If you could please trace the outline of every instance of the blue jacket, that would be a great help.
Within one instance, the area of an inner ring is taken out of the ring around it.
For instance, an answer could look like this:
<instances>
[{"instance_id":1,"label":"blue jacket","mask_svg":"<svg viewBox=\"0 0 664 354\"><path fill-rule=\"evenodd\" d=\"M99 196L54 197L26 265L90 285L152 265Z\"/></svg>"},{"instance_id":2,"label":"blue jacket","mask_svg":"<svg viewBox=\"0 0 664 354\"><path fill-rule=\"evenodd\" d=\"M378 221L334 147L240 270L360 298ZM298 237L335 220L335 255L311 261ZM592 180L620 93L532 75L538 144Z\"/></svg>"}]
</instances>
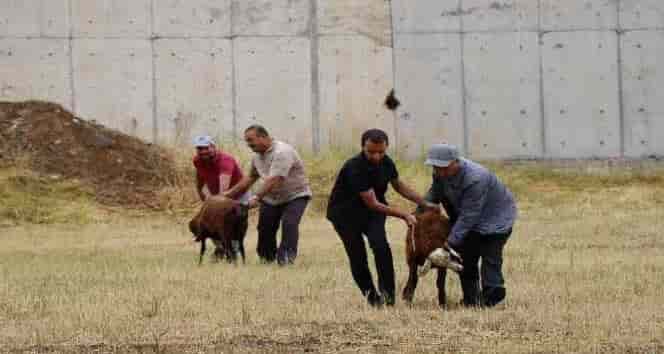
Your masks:
<instances>
[{"instance_id":1,"label":"blue jacket","mask_svg":"<svg viewBox=\"0 0 664 354\"><path fill-rule=\"evenodd\" d=\"M517 217L517 207L513 196L509 189L499 180L497 176L481 165L470 160L459 158L460 170L455 176L441 178L434 175L432 184L425 199L433 203L442 203L448 215L453 226L448 237L448 244L453 247L461 245L468 232L476 232L484 235L506 233L511 229Z\"/></svg>"}]
</instances>

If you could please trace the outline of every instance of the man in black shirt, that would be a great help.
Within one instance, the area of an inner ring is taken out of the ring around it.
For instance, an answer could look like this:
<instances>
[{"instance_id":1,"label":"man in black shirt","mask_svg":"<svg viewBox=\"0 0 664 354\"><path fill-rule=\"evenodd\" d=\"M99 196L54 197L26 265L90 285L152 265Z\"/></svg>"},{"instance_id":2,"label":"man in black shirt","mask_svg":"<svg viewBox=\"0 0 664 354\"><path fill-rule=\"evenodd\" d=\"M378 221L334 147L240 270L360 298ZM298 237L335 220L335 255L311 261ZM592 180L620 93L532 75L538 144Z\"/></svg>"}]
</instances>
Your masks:
<instances>
[{"instance_id":1,"label":"man in black shirt","mask_svg":"<svg viewBox=\"0 0 664 354\"><path fill-rule=\"evenodd\" d=\"M395 300L395 291L394 268L391 250L386 235L385 226L386 216L393 216L403 219L410 228L416 223L415 217L410 213L388 206L385 196L389 184L403 197L421 206L428 206L424 199L400 180L395 164L386 153L388 145L388 136L382 130L370 129L363 133L361 140L363 152L346 161L339 173L329 199L327 217L334 227L341 239L349 259L353 278L371 306L379 306L383 304L393 305ZM374 255L378 277L379 291L375 288L368 265L366 248L362 235L366 236Z\"/></svg>"}]
</instances>

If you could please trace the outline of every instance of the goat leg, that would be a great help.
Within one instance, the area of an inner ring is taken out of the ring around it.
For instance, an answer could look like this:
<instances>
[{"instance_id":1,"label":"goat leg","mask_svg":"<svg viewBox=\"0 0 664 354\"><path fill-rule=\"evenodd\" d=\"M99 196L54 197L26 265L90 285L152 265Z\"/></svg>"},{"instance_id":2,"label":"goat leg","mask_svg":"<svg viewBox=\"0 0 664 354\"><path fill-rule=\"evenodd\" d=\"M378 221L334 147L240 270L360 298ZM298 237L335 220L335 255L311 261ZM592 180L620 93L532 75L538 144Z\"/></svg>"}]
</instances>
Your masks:
<instances>
[{"instance_id":1,"label":"goat leg","mask_svg":"<svg viewBox=\"0 0 664 354\"><path fill-rule=\"evenodd\" d=\"M206 238L202 238L201 241L200 239L201 245L199 257L199 261L198 265L200 266L202 263L203 257L205 253L206 249Z\"/></svg>"},{"instance_id":2,"label":"goat leg","mask_svg":"<svg viewBox=\"0 0 664 354\"><path fill-rule=\"evenodd\" d=\"M447 272L445 268L438 268L438 271L436 284L438 291L438 300L439 306L445 308L446 306L446 293L445 289L446 279L446 274Z\"/></svg>"},{"instance_id":3,"label":"goat leg","mask_svg":"<svg viewBox=\"0 0 664 354\"><path fill-rule=\"evenodd\" d=\"M222 237L224 246L225 256L227 263L235 263L235 255L232 242L230 235L224 234Z\"/></svg>"},{"instance_id":4,"label":"goat leg","mask_svg":"<svg viewBox=\"0 0 664 354\"><path fill-rule=\"evenodd\" d=\"M417 264L414 262L409 263L409 275L406 286L404 288L402 294L402 299L406 302L411 303L413 299L415 290L417 286L418 280Z\"/></svg>"},{"instance_id":5,"label":"goat leg","mask_svg":"<svg viewBox=\"0 0 664 354\"><path fill-rule=\"evenodd\" d=\"M231 246L232 250L233 258L234 263L236 263L238 258L241 256L240 245L240 241L236 240L232 240L231 242Z\"/></svg>"}]
</instances>

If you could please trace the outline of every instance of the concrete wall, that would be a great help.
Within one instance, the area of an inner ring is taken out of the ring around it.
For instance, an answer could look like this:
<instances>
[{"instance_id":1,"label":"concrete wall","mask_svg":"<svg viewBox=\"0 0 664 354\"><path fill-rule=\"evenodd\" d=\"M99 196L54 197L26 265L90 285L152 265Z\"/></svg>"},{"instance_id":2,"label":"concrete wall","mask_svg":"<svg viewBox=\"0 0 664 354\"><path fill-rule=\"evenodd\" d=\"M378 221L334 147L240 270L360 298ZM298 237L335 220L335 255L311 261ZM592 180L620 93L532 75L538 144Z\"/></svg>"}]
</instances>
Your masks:
<instances>
[{"instance_id":1,"label":"concrete wall","mask_svg":"<svg viewBox=\"0 0 664 354\"><path fill-rule=\"evenodd\" d=\"M83 117L149 140L187 145L193 135L207 133L225 142L240 139L246 125L262 123L278 138L295 144L304 150L324 150L332 146L358 146L361 131L374 126L388 131L397 149L412 157L420 155L431 143L445 141L457 144L473 158L574 158L664 155L664 88L657 84L664 82L664 1L653 0L268 0L0 0L0 100L43 99L57 101ZM396 112L387 111L381 102L392 87L402 104Z\"/></svg>"},{"instance_id":2,"label":"concrete wall","mask_svg":"<svg viewBox=\"0 0 664 354\"><path fill-rule=\"evenodd\" d=\"M664 0L419 0L392 0L395 44L395 85L397 94L408 102L399 110L397 127L404 127L408 132L402 140L410 156L418 154L433 142L446 141L461 145L469 156L484 158L583 158L640 157L664 154L664 86L655 84L664 78Z\"/></svg>"}]
</instances>

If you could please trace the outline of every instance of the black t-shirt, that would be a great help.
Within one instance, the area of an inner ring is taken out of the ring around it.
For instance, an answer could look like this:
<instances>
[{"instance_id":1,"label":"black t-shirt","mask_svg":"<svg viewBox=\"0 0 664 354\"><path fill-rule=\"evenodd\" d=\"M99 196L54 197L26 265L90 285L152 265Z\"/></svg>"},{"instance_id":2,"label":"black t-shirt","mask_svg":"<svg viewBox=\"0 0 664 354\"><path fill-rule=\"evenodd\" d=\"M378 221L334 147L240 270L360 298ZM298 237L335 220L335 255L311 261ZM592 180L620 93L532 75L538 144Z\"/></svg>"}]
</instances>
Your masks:
<instances>
[{"instance_id":1,"label":"black t-shirt","mask_svg":"<svg viewBox=\"0 0 664 354\"><path fill-rule=\"evenodd\" d=\"M386 155L378 165L371 164L366 158L363 152L345 162L338 175L330 196L327 209L327 218L334 223L365 223L373 212L366 206L359 193L373 189L379 202L386 204L385 194L389 183L398 177L396 166L390 157Z\"/></svg>"}]
</instances>

